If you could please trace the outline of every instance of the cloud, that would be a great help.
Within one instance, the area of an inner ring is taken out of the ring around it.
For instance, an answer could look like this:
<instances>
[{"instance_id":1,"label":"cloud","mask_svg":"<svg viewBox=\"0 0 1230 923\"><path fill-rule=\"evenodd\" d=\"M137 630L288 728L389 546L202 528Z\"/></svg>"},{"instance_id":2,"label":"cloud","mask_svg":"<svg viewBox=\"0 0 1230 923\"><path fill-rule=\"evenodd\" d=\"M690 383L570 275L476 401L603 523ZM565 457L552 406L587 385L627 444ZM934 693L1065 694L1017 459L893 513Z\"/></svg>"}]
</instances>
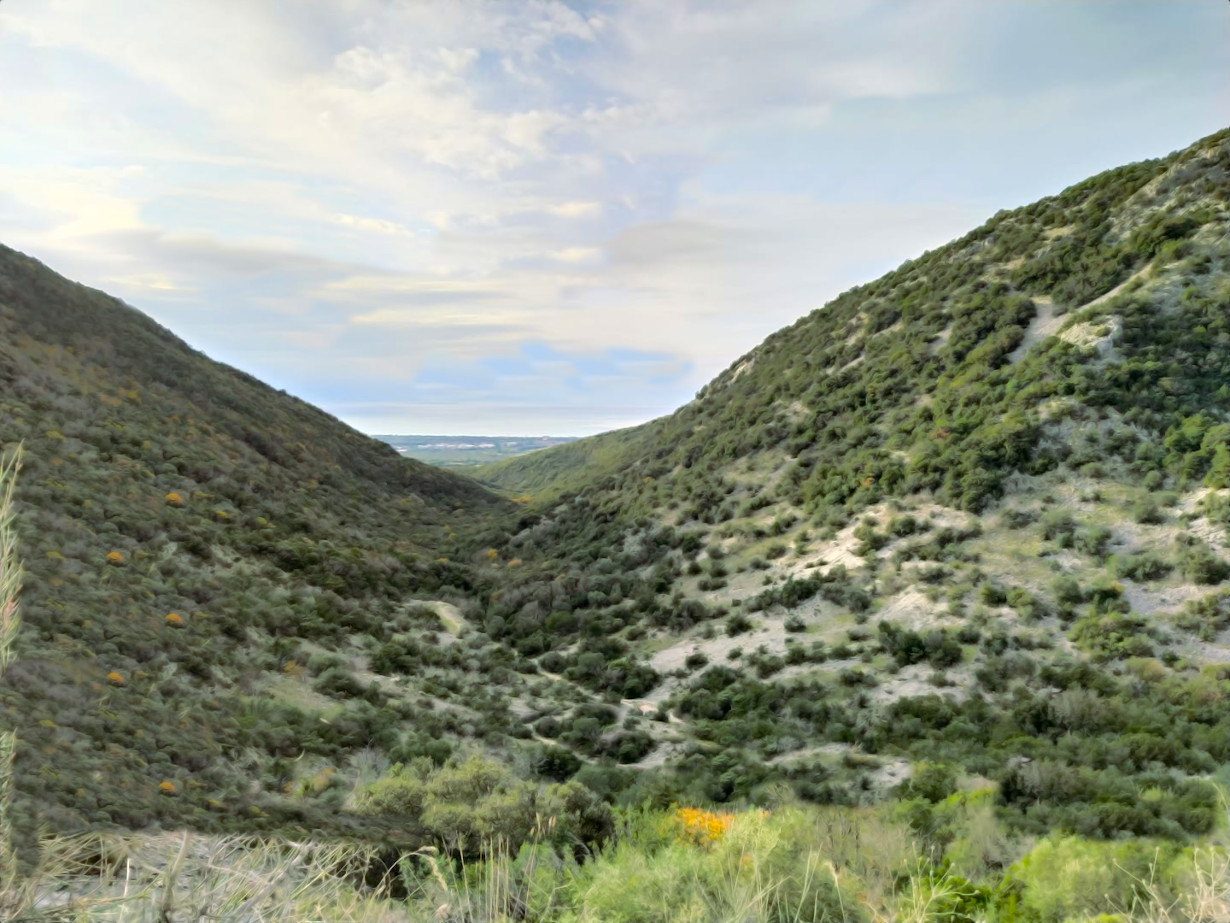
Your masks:
<instances>
[{"instance_id":1,"label":"cloud","mask_svg":"<svg viewBox=\"0 0 1230 923\"><path fill-rule=\"evenodd\" d=\"M332 219L337 223L346 227L385 235L406 236L414 236L414 231L399 223L382 219L346 214L335 214Z\"/></svg>"},{"instance_id":2,"label":"cloud","mask_svg":"<svg viewBox=\"0 0 1230 923\"><path fill-rule=\"evenodd\" d=\"M961 0L777 3L634 0L624 4L447 0L251 0L223 3L53 0L0 7L0 133L0 239L137 304L202 348L353 419L423 431L414 407L448 408L440 420L520 418L543 430L628 423L669 410L765 335L836 294L962 232L1002 206L1026 201L1101 167L1178 147L1230 118L1220 92L1230 20L1197 4L1137 4L1126 12L1096 1L1055 4Z\"/></svg>"},{"instance_id":3,"label":"cloud","mask_svg":"<svg viewBox=\"0 0 1230 923\"><path fill-rule=\"evenodd\" d=\"M598 202L586 201L570 201L554 205L547 205L546 209L549 213L563 217L574 218L597 216L602 212L602 204Z\"/></svg>"},{"instance_id":4,"label":"cloud","mask_svg":"<svg viewBox=\"0 0 1230 923\"><path fill-rule=\"evenodd\" d=\"M603 255L602 249L594 247L568 247L548 253L548 258L557 262L574 264L593 263L599 261Z\"/></svg>"},{"instance_id":5,"label":"cloud","mask_svg":"<svg viewBox=\"0 0 1230 923\"><path fill-rule=\"evenodd\" d=\"M195 294L196 290L179 284L163 276L155 274L145 274L139 275L110 277L104 280L108 284L122 288L129 291L143 291L161 294L172 293Z\"/></svg>"}]
</instances>

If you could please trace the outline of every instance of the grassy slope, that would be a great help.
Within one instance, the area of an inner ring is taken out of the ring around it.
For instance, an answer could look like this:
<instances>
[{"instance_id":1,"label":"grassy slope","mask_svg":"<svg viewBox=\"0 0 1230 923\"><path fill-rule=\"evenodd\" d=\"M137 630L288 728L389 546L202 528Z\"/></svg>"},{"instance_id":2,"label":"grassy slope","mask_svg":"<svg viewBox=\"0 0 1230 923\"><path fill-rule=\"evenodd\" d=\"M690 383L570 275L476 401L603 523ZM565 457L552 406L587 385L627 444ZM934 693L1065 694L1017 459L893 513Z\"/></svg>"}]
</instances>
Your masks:
<instances>
[{"instance_id":1,"label":"grassy slope","mask_svg":"<svg viewBox=\"0 0 1230 923\"><path fill-rule=\"evenodd\" d=\"M84 823L227 825L232 818L249 825L276 808L264 804L294 775L278 759L306 753L298 768L344 763L352 750L397 739L385 727L404 718L375 712L389 697L373 691L365 702L345 670L366 656L356 639L373 643L407 627L406 599L469 592L470 571L445 560L459 548L456 532L496 526L512 506L465 479L407 459L317 409L197 353L143 315L106 295L66 281L35 261L0 247L0 445L25 444L25 466L17 498L26 575L21 658L8 675L2 709L21 734L20 785L46 812L44 819L60 829ZM328 684L312 677L333 668Z\"/></svg>"},{"instance_id":2,"label":"grassy slope","mask_svg":"<svg viewBox=\"0 0 1230 923\"><path fill-rule=\"evenodd\" d=\"M644 452L660 431L659 420L641 425L585 438L563 445L477 467L466 472L480 482L510 494L525 495L539 503L553 499L564 493L580 489L594 478L596 472L616 471L622 464Z\"/></svg>"}]
</instances>

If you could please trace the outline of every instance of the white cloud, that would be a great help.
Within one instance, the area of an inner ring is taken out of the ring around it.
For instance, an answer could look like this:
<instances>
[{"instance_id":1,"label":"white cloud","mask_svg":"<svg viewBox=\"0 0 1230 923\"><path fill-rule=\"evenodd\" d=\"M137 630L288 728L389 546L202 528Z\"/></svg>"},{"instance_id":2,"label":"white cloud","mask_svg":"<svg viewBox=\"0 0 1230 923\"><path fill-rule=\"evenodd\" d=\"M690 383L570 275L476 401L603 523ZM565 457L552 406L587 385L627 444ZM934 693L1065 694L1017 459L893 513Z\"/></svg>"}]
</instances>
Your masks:
<instances>
[{"instance_id":1,"label":"white cloud","mask_svg":"<svg viewBox=\"0 0 1230 923\"><path fill-rule=\"evenodd\" d=\"M380 219L340 213L333 216L335 222L346 227L385 235L404 236L413 236L414 232L405 226L396 222Z\"/></svg>"},{"instance_id":2,"label":"white cloud","mask_svg":"<svg viewBox=\"0 0 1230 923\"><path fill-rule=\"evenodd\" d=\"M601 214L603 208L601 203L590 201L569 201L545 207L548 212L555 215L571 218L592 217Z\"/></svg>"},{"instance_id":3,"label":"white cloud","mask_svg":"<svg viewBox=\"0 0 1230 923\"><path fill-rule=\"evenodd\" d=\"M108 277L103 281L110 286L115 286L128 291L141 291L160 294L175 293L187 294L196 292L196 290L179 284L163 276L155 274L142 274L138 275Z\"/></svg>"},{"instance_id":4,"label":"white cloud","mask_svg":"<svg viewBox=\"0 0 1230 923\"><path fill-rule=\"evenodd\" d=\"M603 253L602 248L588 247L569 247L554 251L547 255L551 259L558 262L576 264L582 264L595 263L601 260Z\"/></svg>"},{"instance_id":5,"label":"white cloud","mask_svg":"<svg viewBox=\"0 0 1230 923\"><path fill-rule=\"evenodd\" d=\"M205 5L189 0L46 0L0 7L0 134L0 239L132 300L199 344L286 387L356 407L431 367L513 355L528 340L581 357L614 346L669 356L670 368L692 367L654 405L650 387L636 398L646 416L666 410L766 334L840 291L958 233L996 208L1054 188L1029 186L1036 164L1080 164L1104 154L1062 140L1096 115L1158 140L1157 123L1185 106L1211 130L1230 117L1192 77L1199 66L1216 83L1217 21L1191 6L1156 5L1192 91L1188 103L1154 89L1157 67L1140 56L1155 31L1140 11L1123 17L1098 2L1043 5L942 0L723 2L640 0L594 7L546 0L227 0ZM598 385L624 392L663 373L649 360L624 365L615 377L589 369L582 406L604 421L632 410ZM446 379L431 385L466 407L523 406L506 400L511 375L483 395ZM533 413L575 413L569 401L538 395ZM1034 56L1032 31L1062 37ZM970 163L981 167L984 186L970 186Z\"/></svg>"}]
</instances>

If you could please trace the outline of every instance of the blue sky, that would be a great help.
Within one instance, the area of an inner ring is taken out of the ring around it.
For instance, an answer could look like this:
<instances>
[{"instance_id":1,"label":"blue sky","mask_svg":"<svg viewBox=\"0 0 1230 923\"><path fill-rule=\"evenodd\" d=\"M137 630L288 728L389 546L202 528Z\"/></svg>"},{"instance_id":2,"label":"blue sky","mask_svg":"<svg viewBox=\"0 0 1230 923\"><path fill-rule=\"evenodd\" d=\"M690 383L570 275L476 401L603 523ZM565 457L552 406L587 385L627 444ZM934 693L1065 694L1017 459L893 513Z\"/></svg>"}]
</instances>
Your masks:
<instances>
[{"instance_id":1,"label":"blue sky","mask_svg":"<svg viewBox=\"0 0 1230 923\"><path fill-rule=\"evenodd\" d=\"M588 434L669 413L764 336L854 285L967 231L999 209L1024 204L1109 166L1168 153L1230 123L1230 5L1214 0L922 0L580 3L446 0L159 0L7 0L0 12L0 240L137 306L205 352L314 402L366 432Z\"/></svg>"}]
</instances>

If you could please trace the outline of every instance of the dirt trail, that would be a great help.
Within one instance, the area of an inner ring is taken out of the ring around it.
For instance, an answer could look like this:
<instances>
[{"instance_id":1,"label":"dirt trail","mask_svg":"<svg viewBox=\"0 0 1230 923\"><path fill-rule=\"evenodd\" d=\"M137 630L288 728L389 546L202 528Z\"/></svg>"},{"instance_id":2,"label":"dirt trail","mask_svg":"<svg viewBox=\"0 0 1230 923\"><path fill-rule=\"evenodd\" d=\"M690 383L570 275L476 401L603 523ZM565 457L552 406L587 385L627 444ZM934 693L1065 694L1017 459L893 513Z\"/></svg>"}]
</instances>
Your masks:
<instances>
[{"instance_id":1,"label":"dirt trail","mask_svg":"<svg viewBox=\"0 0 1230 923\"><path fill-rule=\"evenodd\" d=\"M434 609L444 628L454 637L458 637L467 626L467 622L460 609L454 604L439 600L427 601L415 600L410 605L420 605Z\"/></svg>"},{"instance_id":2,"label":"dirt trail","mask_svg":"<svg viewBox=\"0 0 1230 923\"><path fill-rule=\"evenodd\" d=\"M1055 306L1050 296L1036 296L1032 299L1037 307L1037 314L1026 329L1022 343L1007 357L1011 363L1016 363L1035 345L1051 336L1059 335L1080 346L1095 345L1109 358L1111 351L1110 342L1118 331L1117 325L1112 324L1112 334L1108 337L1092 336L1080 328L1089 325L1082 325L1065 332L1066 336L1059 331L1068 315L1105 302L1122 292L1126 287L1149 272L1148 266L1131 275L1127 280L1065 315L1057 315Z\"/></svg>"}]
</instances>

